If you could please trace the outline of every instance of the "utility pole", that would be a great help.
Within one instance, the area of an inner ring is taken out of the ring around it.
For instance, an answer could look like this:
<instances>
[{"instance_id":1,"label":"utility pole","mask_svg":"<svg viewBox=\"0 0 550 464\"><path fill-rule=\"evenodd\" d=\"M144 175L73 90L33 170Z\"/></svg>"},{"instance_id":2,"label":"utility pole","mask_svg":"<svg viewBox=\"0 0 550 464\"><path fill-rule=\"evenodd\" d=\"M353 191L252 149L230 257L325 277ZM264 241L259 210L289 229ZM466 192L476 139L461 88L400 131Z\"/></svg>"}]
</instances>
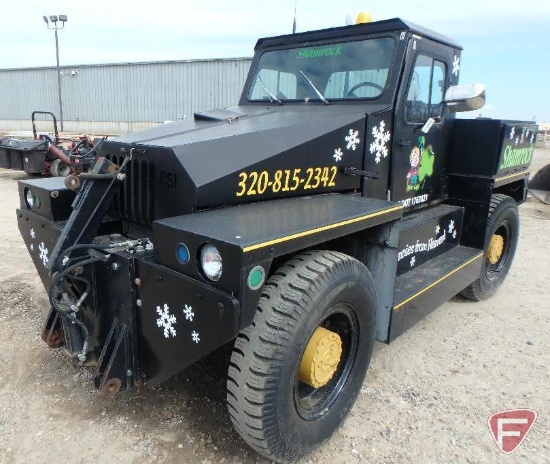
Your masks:
<instances>
[{"instance_id":1,"label":"utility pole","mask_svg":"<svg viewBox=\"0 0 550 464\"><path fill-rule=\"evenodd\" d=\"M64 127L63 110L62 104L61 81L61 77L59 57L59 48L58 29L62 29L63 29L67 20L67 15L51 15L48 22L48 16L43 16L43 19L47 25L48 29L53 29L55 34L56 58L57 81L58 85L58 101L59 105L60 127L62 133L64 131ZM59 21L63 25L59 28L58 25ZM50 27L50 20L54 27Z\"/></svg>"}]
</instances>

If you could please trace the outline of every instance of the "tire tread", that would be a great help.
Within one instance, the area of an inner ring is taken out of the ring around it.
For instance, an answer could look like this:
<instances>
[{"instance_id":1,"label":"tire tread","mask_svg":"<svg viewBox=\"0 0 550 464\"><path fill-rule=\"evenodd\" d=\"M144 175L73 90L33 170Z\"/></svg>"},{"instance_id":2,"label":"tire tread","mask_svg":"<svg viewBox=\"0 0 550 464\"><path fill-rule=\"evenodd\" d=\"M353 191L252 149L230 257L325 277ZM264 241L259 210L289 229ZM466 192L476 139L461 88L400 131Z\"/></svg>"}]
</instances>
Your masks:
<instances>
[{"instance_id":1,"label":"tire tread","mask_svg":"<svg viewBox=\"0 0 550 464\"><path fill-rule=\"evenodd\" d=\"M500 213L500 210L510 204L516 205L515 201L509 196L502 194L493 194L491 197L489 211L487 221L489 225L495 216ZM486 299L492 295L492 293L488 294L486 290L483 289L481 279L480 277L462 291L460 295L468 299L475 301L481 301ZM490 237L486 235L485 239L484 250L486 250Z\"/></svg>"},{"instance_id":2,"label":"tire tread","mask_svg":"<svg viewBox=\"0 0 550 464\"><path fill-rule=\"evenodd\" d=\"M307 304L313 300L320 287L335 273L335 268L348 265L353 258L338 252L328 251L309 251L294 257L275 272L264 286L254 320L255 326L243 329L237 338L231 360L227 383L228 393L227 398L230 416L235 428L247 443L260 454L277 461L290 459L278 434L275 408L266 408L266 404L276 401L277 385L276 367L283 363L284 348L288 348L288 338L293 336L299 325L300 318L306 311Z\"/></svg>"}]
</instances>

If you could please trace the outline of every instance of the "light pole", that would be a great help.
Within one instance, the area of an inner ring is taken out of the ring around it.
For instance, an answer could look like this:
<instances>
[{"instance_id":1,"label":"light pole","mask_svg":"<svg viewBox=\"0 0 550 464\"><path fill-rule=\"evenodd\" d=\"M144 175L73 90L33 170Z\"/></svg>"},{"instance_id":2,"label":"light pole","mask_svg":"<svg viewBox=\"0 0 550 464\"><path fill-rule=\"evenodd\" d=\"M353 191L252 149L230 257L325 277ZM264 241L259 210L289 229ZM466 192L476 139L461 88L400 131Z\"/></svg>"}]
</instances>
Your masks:
<instances>
[{"instance_id":1,"label":"light pole","mask_svg":"<svg viewBox=\"0 0 550 464\"><path fill-rule=\"evenodd\" d=\"M60 127L62 133L64 131L63 122L63 110L62 106L61 83L61 77L59 59L59 48L58 33L58 29L63 29L67 20L67 15L53 15L49 17L49 22L47 16L43 16L43 19L47 25L48 29L53 29L55 32L56 58L57 77L58 83L58 96L60 119ZM58 27L58 22L62 23L61 27ZM51 23L54 26L50 26L50 21Z\"/></svg>"}]
</instances>

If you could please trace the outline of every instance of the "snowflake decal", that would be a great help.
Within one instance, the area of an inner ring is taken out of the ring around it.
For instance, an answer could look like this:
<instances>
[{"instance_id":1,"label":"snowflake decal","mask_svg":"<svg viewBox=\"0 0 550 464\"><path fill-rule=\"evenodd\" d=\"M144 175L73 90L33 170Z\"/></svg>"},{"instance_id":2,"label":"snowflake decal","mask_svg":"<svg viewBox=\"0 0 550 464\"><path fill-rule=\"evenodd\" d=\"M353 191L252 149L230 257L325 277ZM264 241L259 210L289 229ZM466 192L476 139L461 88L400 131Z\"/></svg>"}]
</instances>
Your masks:
<instances>
[{"instance_id":1,"label":"snowflake decal","mask_svg":"<svg viewBox=\"0 0 550 464\"><path fill-rule=\"evenodd\" d=\"M44 242L41 242L39 245L39 259L43 260L42 261L45 267L48 261L48 256L49 252L47 248L45 246Z\"/></svg>"},{"instance_id":2,"label":"snowflake decal","mask_svg":"<svg viewBox=\"0 0 550 464\"><path fill-rule=\"evenodd\" d=\"M452 73L453 75L458 76L458 75L460 68L460 57L457 55L455 55L453 59L453 64Z\"/></svg>"},{"instance_id":3,"label":"snowflake decal","mask_svg":"<svg viewBox=\"0 0 550 464\"><path fill-rule=\"evenodd\" d=\"M534 134L531 134L530 139L530 143L533 144L534 140Z\"/></svg>"},{"instance_id":4,"label":"snowflake decal","mask_svg":"<svg viewBox=\"0 0 550 464\"><path fill-rule=\"evenodd\" d=\"M31 243L29 247L31 251L34 251L34 244Z\"/></svg>"},{"instance_id":5,"label":"snowflake decal","mask_svg":"<svg viewBox=\"0 0 550 464\"><path fill-rule=\"evenodd\" d=\"M435 232L437 236L438 235L440 231L441 228L439 224L436 226Z\"/></svg>"},{"instance_id":6,"label":"snowflake decal","mask_svg":"<svg viewBox=\"0 0 550 464\"><path fill-rule=\"evenodd\" d=\"M168 338L171 336L176 337L176 331L173 326L176 322L176 318L174 314L170 314L168 305L164 304L163 308L156 306L156 311L159 316L156 322L158 327L163 328L164 337Z\"/></svg>"},{"instance_id":7,"label":"snowflake decal","mask_svg":"<svg viewBox=\"0 0 550 464\"><path fill-rule=\"evenodd\" d=\"M200 341L199 333L195 331L194 331L191 333L192 341L198 344Z\"/></svg>"},{"instance_id":8,"label":"snowflake decal","mask_svg":"<svg viewBox=\"0 0 550 464\"><path fill-rule=\"evenodd\" d=\"M347 144L346 148L349 150L355 150L357 146L360 142L360 138L358 136L359 132L356 130L350 129L349 132L349 136L348 134L345 138L345 142L346 140Z\"/></svg>"},{"instance_id":9,"label":"snowflake decal","mask_svg":"<svg viewBox=\"0 0 550 464\"><path fill-rule=\"evenodd\" d=\"M186 320L188 320L192 322L195 315L193 311L191 306L187 305L185 305L183 311Z\"/></svg>"},{"instance_id":10,"label":"snowflake decal","mask_svg":"<svg viewBox=\"0 0 550 464\"><path fill-rule=\"evenodd\" d=\"M457 232L455 229L452 234L453 239L456 239L457 233Z\"/></svg>"},{"instance_id":11,"label":"snowflake decal","mask_svg":"<svg viewBox=\"0 0 550 464\"><path fill-rule=\"evenodd\" d=\"M415 263L416 265L416 260L415 256L412 256L410 260L410 267L414 267Z\"/></svg>"},{"instance_id":12,"label":"snowflake decal","mask_svg":"<svg viewBox=\"0 0 550 464\"><path fill-rule=\"evenodd\" d=\"M333 159L337 162L341 161L343 156L343 152L341 148L338 148L334 150Z\"/></svg>"},{"instance_id":13,"label":"snowflake decal","mask_svg":"<svg viewBox=\"0 0 550 464\"><path fill-rule=\"evenodd\" d=\"M371 154L375 154L375 162L378 163L380 162L382 155L385 159L388 154L388 149L386 145L390 139L391 135L389 131L385 131L385 122L381 121L379 125L372 128L372 134L375 140L370 145L369 150Z\"/></svg>"},{"instance_id":14,"label":"snowflake decal","mask_svg":"<svg viewBox=\"0 0 550 464\"><path fill-rule=\"evenodd\" d=\"M451 220L448 226L448 231L449 233L453 233L454 228L455 230L455 225L454 220Z\"/></svg>"},{"instance_id":15,"label":"snowflake decal","mask_svg":"<svg viewBox=\"0 0 550 464\"><path fill-rule=\"evenodd\" d=\"M517 138L516 136L515 145L518 145L520 140L519 135Z\"/></svg>"},{"instance_id":16,"label":"snowflake decal","mask_svg":"<svg viewBox=\"0 0 550 464\"><path fill-rule=\"evenodd\" d=\"M515 135L515 127L512 127L510 131L509 138L511 140L513 140Z\"/></svg>"},{"instance_id":17,"label":"snowflake decal","mask_svg":"<svg viewBox=\"0 0 550 464\"><path fill-rule=\"evenodd\" d=\"M32 239L35 239L36 235L34 230L32 227L30 230L30 235Z\"/></svg>"}]
</instances>

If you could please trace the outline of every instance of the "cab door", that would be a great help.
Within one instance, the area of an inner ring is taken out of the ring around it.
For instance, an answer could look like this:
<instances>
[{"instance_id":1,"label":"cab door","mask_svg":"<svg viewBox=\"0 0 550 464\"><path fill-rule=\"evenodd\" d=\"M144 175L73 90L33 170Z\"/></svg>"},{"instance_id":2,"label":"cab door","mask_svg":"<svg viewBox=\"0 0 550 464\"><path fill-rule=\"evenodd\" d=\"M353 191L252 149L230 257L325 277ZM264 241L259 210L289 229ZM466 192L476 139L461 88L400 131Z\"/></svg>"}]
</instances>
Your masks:
<instances>
[{"instance_id":1,"label":"cab door","mask_svg":"<svg viewBox=\"0 0 550 464\"><path fill-rule=\"evenodd\" d=\"M410 39L407 54L407 63L397 101L394 125L393 152L394 153L390 185L390 199L396 201L401 201L406 209L413 209L446 199L446 191L448 136L453 115L448 110L443 101L445 92L450 85L458 82L458 71L453 75L453 61L456 61L459 51L413 34Z\"/></svg>"}]
</instances>

